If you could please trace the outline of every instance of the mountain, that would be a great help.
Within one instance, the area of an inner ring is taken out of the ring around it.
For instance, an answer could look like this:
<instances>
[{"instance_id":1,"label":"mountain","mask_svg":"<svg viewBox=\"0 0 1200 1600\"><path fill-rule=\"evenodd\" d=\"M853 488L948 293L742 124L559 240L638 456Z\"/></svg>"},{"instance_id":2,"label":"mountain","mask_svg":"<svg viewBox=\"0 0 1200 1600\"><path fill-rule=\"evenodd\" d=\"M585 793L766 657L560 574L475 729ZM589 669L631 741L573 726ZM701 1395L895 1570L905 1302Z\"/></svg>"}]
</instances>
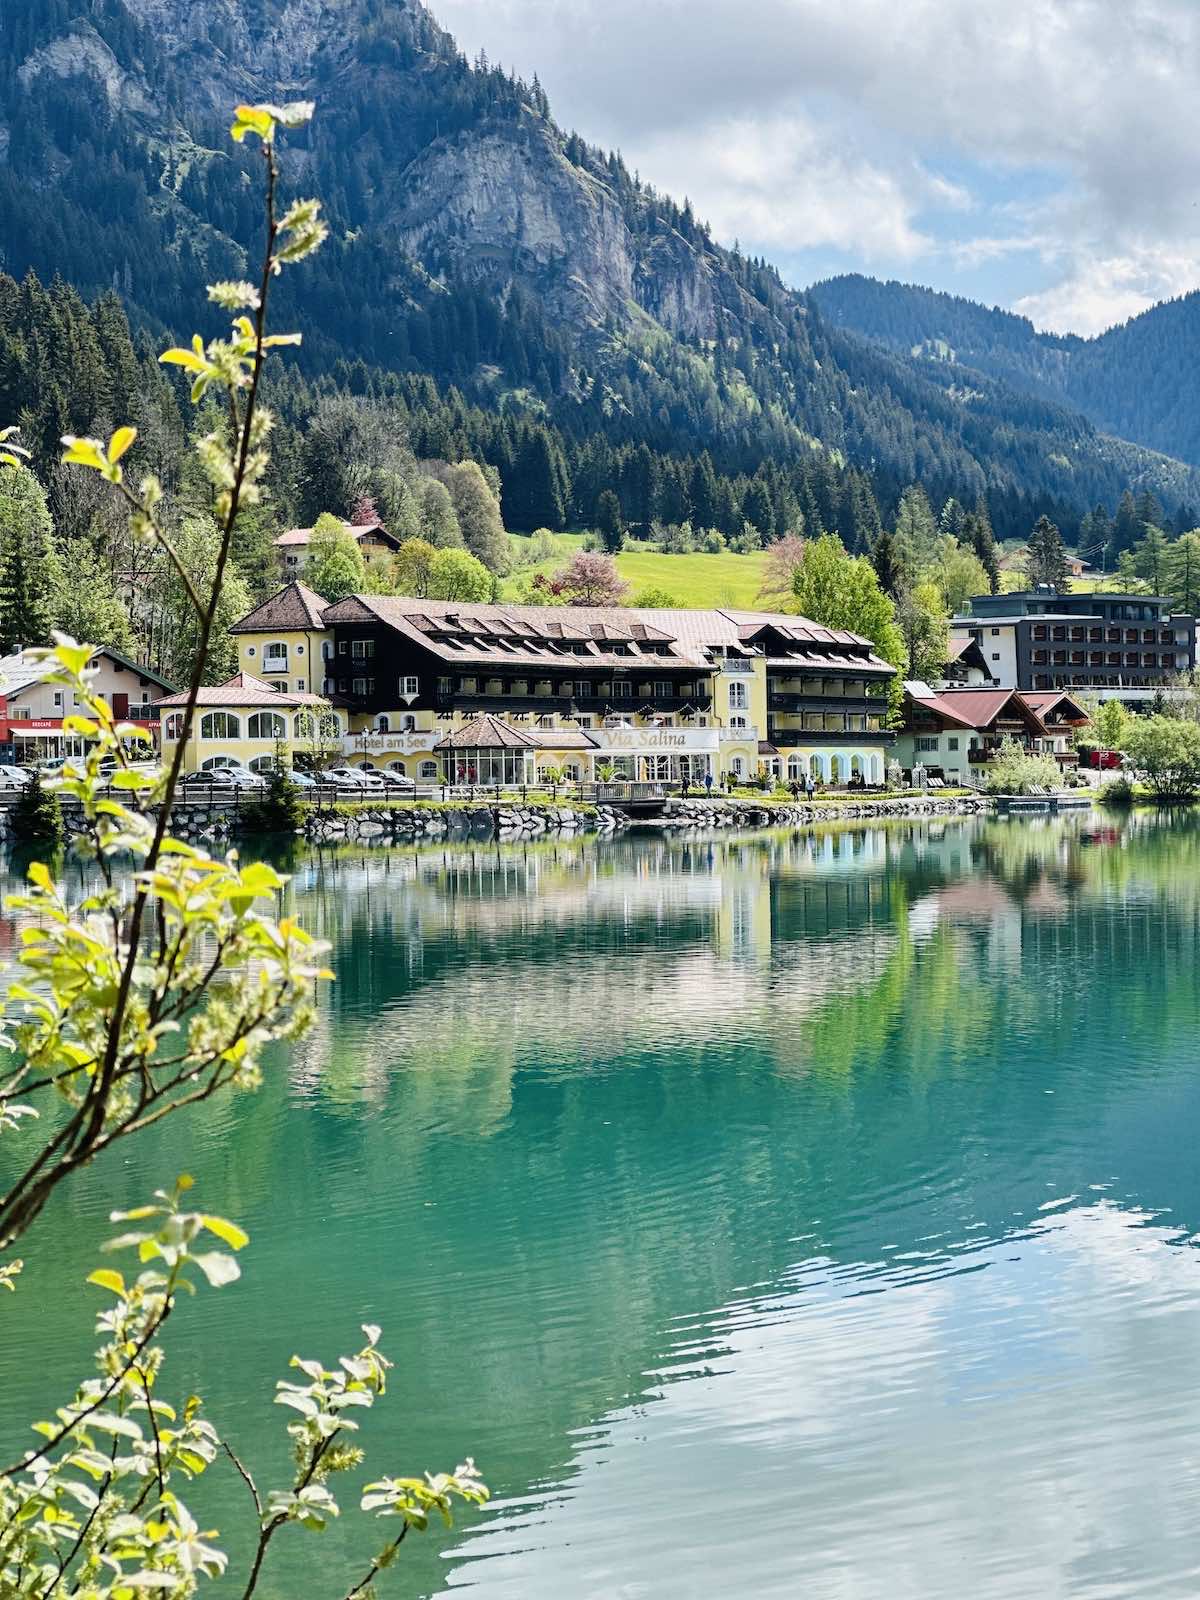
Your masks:
<instances>
[{"instance_id":1,"label":"mountain","mask_svg":"<svg viewBox=\"0 0 1200 1600\"><path fill-rule=\"evenodd\" d=\"M1099 429L1200 466L1200 390L1195 376L1200 349L1200 290L1162 303L1092 339L1039 333L1027 318L917 286L847 274L815 285L810 295L831 325L864 336L891 350L918 360L949 363L994 377L1013 388L1077 409Z\"/></svg>"},{"instance_id":2,"label":"mountain","mask_svg":"<svg viewBox=\"0 0 1200 1600\"><path fill-rule=\"evenodd\" d=\"M11 277L63 275L87 299L115 289L136 325L154 335L187 333L197 322L200 284L245 273L259 232L254 154L228 143L229 108L240 99L314 98L319 110L311 128L287 141L286 188L321 195L334 236L311 266L281 279L279 319L304 326L303 374L363 393L381 372L427 375L476 406L546 421L576 442L592 436L683 456L707 452L719 472L753 474L763 460L849 462L868 475L885 509L916 478L935 499L988 497L998 532L1024 532L1042 509L1069 528L1097 500L1114 505L1125 486L1152 488L1169 507L1200 498L1200 479L1191 467L1104 433L1052 386L1027 384L1018 370L920 360L823 315L820 298L791 291L768 264L719 247L693 213L640 182L622 163L557 126L540 87L465 57L417 0L24 0L0 37L0 262ZM0 330L0 393L6 362L30 359L19 318Z\"/></svg>"}]
</instances>

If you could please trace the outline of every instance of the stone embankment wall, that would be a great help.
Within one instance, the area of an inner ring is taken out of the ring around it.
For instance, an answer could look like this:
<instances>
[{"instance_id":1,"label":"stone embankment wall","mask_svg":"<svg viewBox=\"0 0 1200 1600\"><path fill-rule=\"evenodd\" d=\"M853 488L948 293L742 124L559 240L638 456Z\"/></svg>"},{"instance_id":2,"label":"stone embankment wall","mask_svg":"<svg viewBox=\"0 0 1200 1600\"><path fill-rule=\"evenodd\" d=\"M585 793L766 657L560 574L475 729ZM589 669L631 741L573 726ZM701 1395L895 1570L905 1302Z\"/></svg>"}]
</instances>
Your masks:
<instances>
[{"instance_id":1,"label":"stone embankment wall","mask_svg":"<svg viewBox=\"0 0 1200 1600\"><path fill-rule=\"evenodd\" d=\"M881 796L852 803L830 804L819 800L772 805L744 799L679 799L666 802L660 825L668 829L748 827L804 827L822 823L880 818L915 818L984 813L994 809L994 800L981 795L958 798Z\"/></svg>"},{"instance_id":2,"label":"stone embankment wall","mask_svg":"<svg viewBox=\"0 0 1200 1600\"><path fill-rule=\"evenodd\" d=\"M449 837L512 840L593 833L607 837L631 827L631 818L610 806L496 804L474 802L456 806L369 807L362 810L312 810L307 815L304 833L315 844L367 841L406 844ZM993 802L983 796L964 798L877 797L850 804L808 803L768 804L746 799L669 799L660 814L636 824L668 830L782 827L805 827L828 822L876 818L968 815L993 809ZM239 832L237 810L216 805L187 805L175 810L171 831L185 841L221 851ZM77 829L81 813L69 806L63 809L68 834ZM8 840L10 830L7 809L0 808L0 844Z\"/></svg>"}]
</instances>

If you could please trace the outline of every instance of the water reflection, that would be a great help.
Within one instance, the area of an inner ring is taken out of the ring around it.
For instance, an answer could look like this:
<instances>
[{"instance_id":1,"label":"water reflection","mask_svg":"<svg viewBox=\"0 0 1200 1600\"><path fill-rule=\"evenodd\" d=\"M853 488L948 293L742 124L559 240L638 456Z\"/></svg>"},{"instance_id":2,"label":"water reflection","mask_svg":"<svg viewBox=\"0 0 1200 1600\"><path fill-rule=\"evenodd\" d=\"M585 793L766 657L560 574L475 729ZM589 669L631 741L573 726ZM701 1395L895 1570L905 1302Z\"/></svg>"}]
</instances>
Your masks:
<instances>
[{"instance_id":1,"label":"water reflection","mask_svg":"<svg viewBox=\"0 0 1200 1600\"><path fill-rule=\"evenodd\" d=\"M267 1387L242 1374L275 1374L294 1348L330 1355L364 1317L382 1322L401 1377L396 1398L372 1420L374 1467L437 1466L473 1449L501 1498L442 1562L433 1543L412 1554L405 1593L466 1585L489 1596L694 1595L960 1596L1194 1594L1195 1482L1180 1443L1199 1418L1186 1376L1200 1321L1191 1234L1200 1223L1192 1154L1200 829L1137 816L1111 837L1077 821L882 826L812 835L342 852L298 859L285 904L334 944L338 978L313 1037L274 1065L259 1096L141 1142L127 1166L102 1169L57 1209L62 1252L31 1288L76 1302L100 1216L186 1165L250 1228L252 1288L200 1299L174 1335L182 1370L232 1432L281 1466ZM330 1592L351 1532L345 1521L318 1544L292 1544L270 1593ZM35 1408L17 1304L0 1372L17 1416ZM82 1357L67 1320L44 1352L57 1367ZM214 1520L228 1518L241 1486L212 1481Z\"/></svg>"}]
</instances>

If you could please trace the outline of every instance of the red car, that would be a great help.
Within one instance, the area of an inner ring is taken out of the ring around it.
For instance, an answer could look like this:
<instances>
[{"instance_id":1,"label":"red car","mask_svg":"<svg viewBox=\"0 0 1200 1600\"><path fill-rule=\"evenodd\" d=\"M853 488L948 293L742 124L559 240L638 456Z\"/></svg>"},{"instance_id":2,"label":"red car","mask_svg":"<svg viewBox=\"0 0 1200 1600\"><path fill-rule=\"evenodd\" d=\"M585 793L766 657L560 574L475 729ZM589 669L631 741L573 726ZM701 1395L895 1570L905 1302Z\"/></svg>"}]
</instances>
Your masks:
<instances>
[{"instance_id":1,"label":"red car","mask_svg":"<svg viewBox=\"0 0 1200 1600\"><path fill-rule=\"evenodd\" d=\"M1092 769L1107 770L1119 769L1122 764L1122 757L1119 751L1086 747L1080 750L1079 757L1079 764Z\"/></svg>"}]
</instances>

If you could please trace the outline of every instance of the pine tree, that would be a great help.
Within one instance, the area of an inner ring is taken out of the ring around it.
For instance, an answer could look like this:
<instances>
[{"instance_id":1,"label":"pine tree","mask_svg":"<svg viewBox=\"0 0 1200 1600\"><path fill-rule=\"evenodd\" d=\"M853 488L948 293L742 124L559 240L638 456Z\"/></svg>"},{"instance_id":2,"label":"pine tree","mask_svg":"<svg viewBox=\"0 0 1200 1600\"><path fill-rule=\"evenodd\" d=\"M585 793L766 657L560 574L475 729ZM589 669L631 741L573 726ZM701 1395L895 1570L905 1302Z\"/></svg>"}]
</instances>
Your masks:
<instances>
[{"instance_id":1,"label":"pine tree","mask_svg":"<svg viewBox=\"0 0 1200 1600\"><path fill-rule=\"evenodd\" d=\"M0 466L0 653L7 654L22 647L48 644L55 617L55 602L62 585L62 574L55 547L53 526L43 489L32 472Z\"/></svg>"},{"instance_id":2,"label":"pine tree","mask_svg":"<svg viewBox=\"0 0 1200 1600\"><path fill-rule=\"evenodd\" d=\"M1132 494L1128 489L1121 496L1113 526L1112 544L1115 552L1119 553L1132 548L1140 535L1141 529Z\"/></svg>"},{"instance_id":3,"label":"pine tree","mask_svg":"<svg viewBox=\"0 0 1200 1600\"><path fill-rule=\"evenodd\" d=\"M1028 580L1031 587L1046 587L1058 592L1065 592L1069 585L1069 575L1065 550L1059 529L1043 514L1034 526L1028 541Z\"/></svg>"},{"instance_id":4,"label":"pine tree","mask_svg":"<svg viewBox=\"0 0 1200 1600\"><path fill-rule=\"evenodd\" d=\"M977 502L975 510L968 517L965 532L965 540L979 560L987 576L990 592L995 594L1000 592L999 553L992 529L986 501L981 497Z\"/></svg>"},{"instance_id":5,"label":"pine tree","mask_svg":"<svg viewBox=\"0 0 1200 1600\"><path fill-rule=\"evenodd\" d=\"M600 495L597 510L597 527L606 550L613 554L619 551L624 543L625 529L619 500L614 490L606 489Z\"/></svg>"},{"instance_id":6,"label":"pine tree","mask_svg":"<svg viewBox=\"0 0 1200 1600\"><path fill-rule=\"evenodd\" d=\"M872 548L870 558L880 585L885 594L894 599L899 592L902 576L894 535L885 529L879 535Z\"/></svg>"}]
</instances>

